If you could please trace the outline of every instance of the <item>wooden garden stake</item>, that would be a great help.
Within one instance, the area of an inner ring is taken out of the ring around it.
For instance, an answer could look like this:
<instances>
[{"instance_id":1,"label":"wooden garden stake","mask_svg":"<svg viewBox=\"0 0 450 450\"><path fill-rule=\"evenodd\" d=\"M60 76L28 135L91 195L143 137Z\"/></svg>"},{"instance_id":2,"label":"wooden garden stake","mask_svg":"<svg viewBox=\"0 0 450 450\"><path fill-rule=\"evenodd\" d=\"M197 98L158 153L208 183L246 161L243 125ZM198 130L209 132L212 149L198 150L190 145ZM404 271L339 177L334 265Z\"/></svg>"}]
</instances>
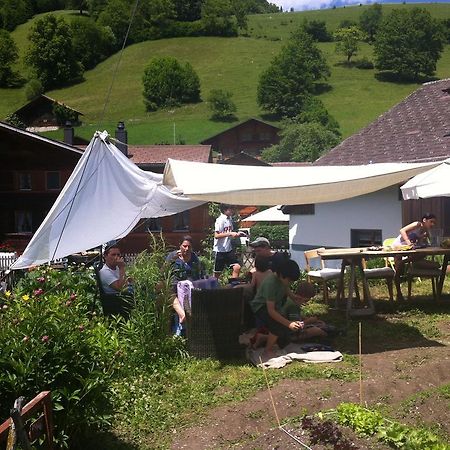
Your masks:
<instances>
[{"instance_id":1,"label":"wooden garden stake","mask_svg":"<svg viewBox=\"0 0 450 450\"><path fill-rule=\"evenodd\" d=\"M290 433L289 431L284 429L280 422L277 412L276 408L271 391L266 372L266 368L263 364L261 356L259 356L260 362L261 367L262 367L266 383L268 389L269 395L271 401L278 427L281 430L290 437L305 448L309 450L313 450L312 449L301 441L295 436Z\"/></svg>"},{"instance_id":2,"label":"wooden garden stake","mask_svg":"<svg viewBox=\"0 0 450 450\"><path fill-rule=\"evenodd\" d=\"M360 321L359 324L359 388L360 386L359 393L359 402L361 406L363 403L363 397L362 376L362 341L361 337L362 333L362 326Z\"/></svg>"}]
</instances>

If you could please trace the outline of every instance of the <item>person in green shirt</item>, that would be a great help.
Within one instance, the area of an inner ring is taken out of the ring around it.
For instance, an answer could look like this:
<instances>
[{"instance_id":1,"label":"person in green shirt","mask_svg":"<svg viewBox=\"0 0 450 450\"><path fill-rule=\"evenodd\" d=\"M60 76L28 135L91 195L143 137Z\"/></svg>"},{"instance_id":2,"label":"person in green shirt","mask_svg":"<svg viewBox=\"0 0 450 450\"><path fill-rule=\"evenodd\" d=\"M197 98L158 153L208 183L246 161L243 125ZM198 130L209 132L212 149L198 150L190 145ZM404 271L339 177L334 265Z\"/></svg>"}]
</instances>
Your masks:
<instances>
[{"instance_id":1,"label":"person in green shirt","mask_svg":"<svg viewBox=\"0 0 450 450\"><path fill-rule=\"evenodd\" d=\"M287 300L288 296L293 295L289 286L300 278L300 270L298 265L295 261L288 259L276 267L274 273L267 276L261 284L254 298L250 303L253 312L257 320L267 326L269 332L264 352L262 356L265 358L269 358L273 356L273 347L278 341L279 337L289 337L293 332L297 332L303 329L304 325L302 321L296 320L291 321L283 315L283 309Z\"/></svg>"}]
</instances>

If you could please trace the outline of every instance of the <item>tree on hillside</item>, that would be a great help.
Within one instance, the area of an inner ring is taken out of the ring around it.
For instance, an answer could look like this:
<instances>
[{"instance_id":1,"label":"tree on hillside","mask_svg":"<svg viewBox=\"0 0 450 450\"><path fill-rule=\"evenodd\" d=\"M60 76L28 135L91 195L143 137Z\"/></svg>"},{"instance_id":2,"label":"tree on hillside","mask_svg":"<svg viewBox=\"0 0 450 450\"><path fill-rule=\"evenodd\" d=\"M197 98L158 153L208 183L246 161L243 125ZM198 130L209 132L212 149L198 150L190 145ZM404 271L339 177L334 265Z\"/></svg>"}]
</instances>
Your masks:
<instances>
[{"instance_id":1,"label":"tree on hillside","mask_svg":"<svg viewBox=\"0 0 450 450\"><path fill-rule=\"evenodd\" d=\"M67 0L67 7L75 9L79 11L80 15L83 15L83 11L87 10L88 8L88 0Z\"/></svg>"},{"instance_id":2,"label":"tree on hillside","mask_svg":"<svg viewBox=\"0 0 450 450\"><path fill-rule=\"evenodd\" d=\"M147 110L151 111L157 109L162 106L172 106L184 103L196 102L200 100L200 81L198 76L192 67L189 63L181 64L173 57L157 57L152 59L145 69L143 79L144 90L143 95Z\"/></svg>"},{"instance_id":3,"label":"tree on hillside","mask_svg":"<svg viewBox=\"0 0 450 450\"><path fill-rule=\"evenodd\" d=\"M347 59L347 63L350 63L350 59L358 53L359 47L359 42L364 39L364 34L358 27L354 26L349 28L338 29L334 34L334 38L336 42L335 51L336 53L344 55Z\"/></svg>"},{"instance_id":4,"label":"tree on hillside","mask_svg":"<svg viewBox=\"0 0 450 450\"><path fill-rule=\"evenodd\" d=\"M310 95L304 103L303 110L296 116L291 119L291 123L309 123L314 122L319 124L323 126L334 133L338 136L341 136L340 128L339 124L335 118L331 115L325 107L322 101L318 98Z\"/></svg>"},{"instance_id":5,"label":"tree on hillside","mask_svg":"<svg viewBox=\"0 0 450 450\"><path fill-rule=\"evenodd\" d=\"M233 36L237 35L237 30L235 22L233 20L233 10L231 0L205 0L202 6L201 19L204 30L207 35L229 36Z\"/></svg>"},{"instance_id":6,"label":"tree on hillside","mask_svg":"<svg viewBox=\"0 0 450 450\"><path fill-rule=\"evenodd\" d=\"M388 16L384 18L376 36L374 51L377 69L390 71L404 79L417 80L420 75L430 76L434 74L437 62L443 50L443 44L445 40L442 25L436 20L431 17L430 13L423 9L416 8L409 10L393 10Z\"/></svg>"},{"instance_id":7,"label":"tree on hillside","mask_svg":"<svg viewBox=\"0 0 450 450\"><path fill-rule=\"evenodd\" d=\"M307 19L304 19L302 26L307 33L315 40L319 42L331 42L332 38L331 34L328 32L325 21L313 20L308 21Z\"/></svg>"},{"instance_id":8,"label":"tree on hillside","mask_svg":"<svg viewBox=\"0 0 450 450\"><path fill-rule=\"evenodd\" d=\"M10 31L14 30L16 26L27 21L31 16L32 18L34 12L33 5L30 0L0 0L0 27Z\"/></svg>"},{"instance_id":9,"label":"tree on hillside","mask_svg":"<svg viewBox=\"0 0 450 450\"><path fill-rule=\"evenodd\" d=\"M107 4L98 16L98 24L99 24L105 27L110 27L115 37L116 48L120 48L126 35L131 15L131 7L127 0L108 0ZM136 31L137 26L133 26L133 31L128 38L128 42L130 43L134 42L133 35Z\"/></svg>"},{"instance_id":10,"label":"tree on hillside","mask_svg":"<svg viewBox=\"0 0 450 450\"><path fill-rule=\"evenodd\" d=\"M100 14L105 8L108 2L108 0L88 0L88 7L90 16L96 20L99 16Z\"/></svg>"},{"instance_id":11,"label":"tree on hillside","mask_svg":"<svg viewBox=\"0 0 450 450\"><path fill-rule=\"evenodd\" d=\"M112 53L115 47L115 37L110 28L101 26L91 19L86 18L74 17L70 23L70 27L72 31L72 38L73 50L77 59L82 63L85 69L90 69L94 67Z\"/></svg>"},{"instance_id":12,"label":"tree on hillside","mask_svg":"<svg viewBox=\"0 0 450 450\"><path fill-rule=\"evenodd\" d=\"M309 95L314 93L318 83L326 79L330 74L330 70L322 53L315 45L311 37L302 29L298 29L291 37L287 45L282 48L280 53L272 59L270 65L260 76L257 93L259 105L266 110L285 117L293 117L300 113Z\"/></svg>"},{"instance_id":13,"label":"tree on hillside","mask_svg":"<svg viewBox=\"0 0 450 450\"><path fill-rule=\"evenodd\" d=\"M18 58L18 50L16 45L13 39L8 31L0 29L0 87L9 87L16 77L12 69L12 65L15 63Z\"/></svg>"},{"instance_id":14,"label":"tree on hillside","mask_svg":"<svg viewBox=\"0 0 450 450\"><path fill-rule=\"evenodd\" d=\"M175 13L175 18L179 21L185 21L190 22L198 20L201 18L201 14L202 0L172 0L173 5Z\"/></svg>"},{"instance_id":15,"label":"tree on hillside","mask_svg":"<svg viewBox=\"0 0 450 450\"><path fill-rule=\"evenodd\" d=\"M72 41L72 35L69 26L62 17L57 17L52 14L48 14L35 22L29 33L30 46L26 56L26 60L32 67L36 77L40 80L45 90L55 87L58 87L71 82L80 80L83 72L81 63L77 60L73 50Z\"/></svg>"},{"instance_id":16,"label":"tree on hillside","mask_svg":"<svg viewBox=\"0 0 450 450\"><path fill-rule=\"evenodd\" d=\"M299 162L313 162L326 152L338 144L340 140L339 136L320 124L313 122L309 123L288 123L281 132L281 140L279 144L270 147L262 152L262 159L268 162L284 162L288 161Z\"/></svg>"},{"instance_id":17,"label":"tree on hillside","mask_svg":"<svg viewBox=\"0 0 450 450\"><path fill-rule=\"evenodd\" d=\"M231 99L233 94L231 92L219 89L212 89L207 99L208 105L212 113L212 118L218 120L225 120L233 117L235 112L237 111L236 105L234 103Z\"/></svg>"},{"instance_id":18,"label":"tree on hillside","mask_svg":"<svg viewBox=\"0 0 450 450\"><path fill-rule=\"evenodd\" d=\"M376 34L378 30L383 16L381 4L375 3L367 8L360 16L359 23L360 29L366 33L369 42L373 42Z\"/></svg>"}]
</instances>

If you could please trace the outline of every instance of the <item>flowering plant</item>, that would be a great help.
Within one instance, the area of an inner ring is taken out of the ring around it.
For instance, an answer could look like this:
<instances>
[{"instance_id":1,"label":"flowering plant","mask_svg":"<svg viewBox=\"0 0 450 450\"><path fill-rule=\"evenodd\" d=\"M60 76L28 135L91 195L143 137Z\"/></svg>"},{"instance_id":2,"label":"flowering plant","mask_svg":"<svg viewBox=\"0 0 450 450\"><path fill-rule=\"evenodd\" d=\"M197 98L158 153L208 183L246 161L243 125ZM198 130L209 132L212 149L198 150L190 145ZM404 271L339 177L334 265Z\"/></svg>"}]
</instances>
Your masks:
<instances>
[{"instance_id":1,"label":"flowering plant","mask_svg":"<svg viewBox=\"0 0 450 450\"><path fill-rule=\"evenodd\" d=\"M11 241L7 240L5 241L0 243L0 252L14 252L16 251Z\"/></svg>"}]
</instances>

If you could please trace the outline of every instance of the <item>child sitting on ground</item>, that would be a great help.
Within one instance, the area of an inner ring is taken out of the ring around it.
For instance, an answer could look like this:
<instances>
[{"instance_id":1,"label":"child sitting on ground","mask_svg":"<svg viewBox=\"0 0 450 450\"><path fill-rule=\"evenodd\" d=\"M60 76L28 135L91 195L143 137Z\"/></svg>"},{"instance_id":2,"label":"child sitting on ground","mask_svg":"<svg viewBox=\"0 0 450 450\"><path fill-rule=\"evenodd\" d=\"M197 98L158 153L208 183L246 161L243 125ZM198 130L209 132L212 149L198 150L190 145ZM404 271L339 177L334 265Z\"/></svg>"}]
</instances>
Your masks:
<instances>
[{"instance_id":1,"label":"child sitting on ground","mask_svg":"<svg viewBox=\"0 0 450 450\"><path fill-rule=\"evenodd\" d=\"M305 317L302 318L301 310L301 306L308 302L312 298L315 296L316 292L315 286L313 284L306 281L301 281L298 285L295 293L291 292L285 304L283 314L290 320L297 320L303 322L304 326L293 338L293 340L301 340L313 337L326 337L327 335L326 328L327 330L327 325L315 316Z\"/></svg>"}]
</instances>

